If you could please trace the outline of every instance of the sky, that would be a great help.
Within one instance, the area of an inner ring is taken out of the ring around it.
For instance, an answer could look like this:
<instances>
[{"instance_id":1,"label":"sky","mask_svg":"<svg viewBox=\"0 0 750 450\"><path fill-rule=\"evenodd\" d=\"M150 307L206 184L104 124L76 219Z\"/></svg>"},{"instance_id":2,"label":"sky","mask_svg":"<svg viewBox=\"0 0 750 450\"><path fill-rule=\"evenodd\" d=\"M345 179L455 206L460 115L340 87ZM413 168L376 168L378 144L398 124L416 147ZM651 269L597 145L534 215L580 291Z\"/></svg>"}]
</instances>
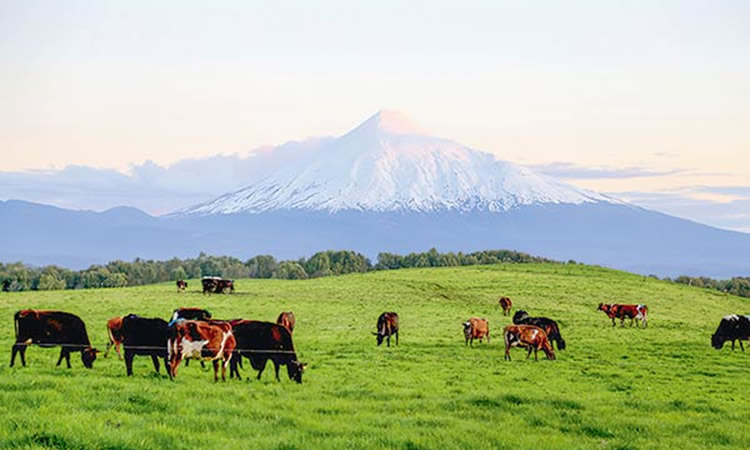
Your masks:
<instances>
[{"instance_id":1,"label":"sky","mask_svg":"<svg viewBox=\"0 0 750 450\"><path fill-rule=\"evenodd\" d=\"M216 155L244 160L249 151L305 138L341 135L381 108L398 109L435 134L637 204L717 226L750 232L750 26L750 2L742 1L441 1L327 1L305 2L201 1L72 1L0 0L0 199L15 198L30 190L27 199L74 207L75 194L62 188L54 190L55 180L94 179L106 173L132 184L148 172L159 181L158 171ZM124 191L92 204L93 210L128 198ZM218 189L214 186L195 186L195 198ZM144 206L150 213L162 213L163 206Z\"/></svg>"}]
</instances>

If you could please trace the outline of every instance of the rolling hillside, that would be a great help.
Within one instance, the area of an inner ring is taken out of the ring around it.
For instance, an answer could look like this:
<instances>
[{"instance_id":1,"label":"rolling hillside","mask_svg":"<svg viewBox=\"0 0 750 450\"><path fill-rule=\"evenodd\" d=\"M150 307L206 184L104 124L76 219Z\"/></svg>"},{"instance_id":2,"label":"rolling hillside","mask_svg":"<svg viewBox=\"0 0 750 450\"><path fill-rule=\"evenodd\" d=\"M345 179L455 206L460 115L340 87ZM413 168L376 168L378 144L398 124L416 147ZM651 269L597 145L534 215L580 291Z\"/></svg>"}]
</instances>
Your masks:
<instances>
[{"instance_id":1,"label":"rolling hillside","mask_svg":"<svg viewBox=\"0 0 750 450\"><path fill-rule=\"evenodd\" d=\"M530 264L399 270L301 281L239 280L236 295L203 297L195 280L184 294L177 294L172 284L120 289L0 294L0 348L7 352L0 368L0 447L53 448L194 448L198 447L259 448L523 448L536 447L615 448L673 448L744 447L750 440L750 401L745 394L750 388L750 353L712 350L709 339L723 314L750 312L750 300L591 266ZM106 340L105 324L108 317L130 313L166 317L178 306L206 306L217 318L240 317L273 320L280 310L293 310L298 318L294 338L299 358L309 364L302 386L289 381L284 370L279 384L268 369L259 383L246 363L243 381L212 382L212 374L195 364L181 369L175 382L154 374L149 359L137 357L134 378L126 378L124 364L113 357L97 360L92 371L84 369L76 354L71 370L53 367L59 350L32 348L27 352L28 368L8 367L13 332L12 313L21 308L58 309L78 314L86 323L93 342L103 350ZM514 361L503 361L502 327L509 322L495 303L501 294L513 297L515 308L557 319L569 347L554 361L525 361L522 350L513 350ZM599 302L648 303L650 315L649 329L612 328L608 318L595 307ZM379 312L394 309L401 315L400 347L376 347L372 332ZM471 315L489 318L493 341L465 348L460 323Z\"/></svg>"}]
</instances>

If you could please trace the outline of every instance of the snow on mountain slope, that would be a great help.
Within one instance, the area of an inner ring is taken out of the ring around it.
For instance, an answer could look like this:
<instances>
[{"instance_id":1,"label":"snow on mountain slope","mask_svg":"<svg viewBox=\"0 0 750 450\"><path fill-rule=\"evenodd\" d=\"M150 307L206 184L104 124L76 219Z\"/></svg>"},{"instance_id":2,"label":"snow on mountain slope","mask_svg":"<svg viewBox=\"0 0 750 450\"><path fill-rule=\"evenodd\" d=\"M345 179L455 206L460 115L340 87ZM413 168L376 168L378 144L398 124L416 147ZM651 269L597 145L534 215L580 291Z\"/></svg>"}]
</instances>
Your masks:
<instances>
[{"instance_id":1,"label":"snow on mountain slope","mask_svg":"<svg viewBox=\"0 0 750 450\"><path fill-rule=\"evenodd\" d=\"M460 211L482 210L489 211L505 211L525 205L593 203L597 202L622 203L607 196L575 187L517 165L499 160L494 155L471 149L447 140L431 136L398 112L381 111L345 135L299 156L281 168L270 171L256 182L240 190L226 194L214 200L180 211L176 215L202 215L261 212L275 210L320 210L334 212L347 210L370 211L414 211L423 212L453 210Z\"/></svg>"}]
</instances>

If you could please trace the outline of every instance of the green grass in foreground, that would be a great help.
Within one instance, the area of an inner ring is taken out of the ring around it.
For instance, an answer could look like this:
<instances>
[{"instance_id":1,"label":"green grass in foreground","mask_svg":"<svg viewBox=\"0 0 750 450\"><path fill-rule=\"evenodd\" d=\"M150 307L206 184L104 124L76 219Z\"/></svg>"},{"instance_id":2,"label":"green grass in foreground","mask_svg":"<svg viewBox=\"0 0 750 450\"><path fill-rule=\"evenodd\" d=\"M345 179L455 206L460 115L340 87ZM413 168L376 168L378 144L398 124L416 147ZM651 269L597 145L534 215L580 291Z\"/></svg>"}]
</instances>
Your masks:
<instances>
[{"instance_id":1,"label":"green grass in foreground","mask_svg":"<svg viewBox=\"0 0 750 450\"><path fill-rule=\"evenodd\" d=\"M564 265L500 265L456 268L402 270L301 281L239 280L236 295L203 297L197 290L200 283L193 280L187 293L177 294L172 284L120 289L0 294L0 400L0 446L30 448L317 448L321 447L474 448L554 447L667 448L747 447L750 443L750 354L710 348L710 337L723 314L750 311L749 300L598 268ZM12 313L21 308L59 309L78 314L86 322L92 342L103 350L106 340L105 324L108 317L130 313L167 318L177 306L206 306L218 318L240 317L273 320L281 310L293 310L298 318L294 338L300 360L310 363L301 386L284 377L277 384L270 366L259 383L246 363L243 381L212 382L212 374L195 363L181 369L175 382L153 373L149 358L136 358L134 378L126 378L124 364L113 357L97 360L92 371L83 368L76 354L72 370L54 367L59 350L31 347L27 353L28 368L8 368L13 335ZM554 361L526 361L522 350L513 350L514 361L504 362L501 330L511 319L503 316L495 301L501 293L514 299L514 308L557 319L569 347ZM599 302L648 303L651 323L647 330L612 327L604 314L594 310ZM397 310L401 319L401 346L376 348L372 332L378 315L385 310ZM493 342L465 348L460 323L470 316L489 318Z\"/></svg>"}]
</instances>

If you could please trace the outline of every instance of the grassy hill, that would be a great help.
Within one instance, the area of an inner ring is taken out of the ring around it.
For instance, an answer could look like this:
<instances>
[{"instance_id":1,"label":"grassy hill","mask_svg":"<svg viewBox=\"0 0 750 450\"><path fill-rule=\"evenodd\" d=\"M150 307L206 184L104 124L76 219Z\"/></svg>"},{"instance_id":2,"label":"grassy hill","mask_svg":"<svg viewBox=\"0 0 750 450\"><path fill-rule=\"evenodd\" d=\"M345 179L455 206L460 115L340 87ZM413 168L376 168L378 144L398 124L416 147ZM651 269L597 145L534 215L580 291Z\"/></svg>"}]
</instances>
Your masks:
<instances>
[{"instance_id":1,"label":"grassy hill","mask_svg":"<svg viewBox=\"0 0 750 450\"><path fill-rule=\"evenodd\" d=\"M176 293L173 284L117 289L0 294L0 348L4 354L0 370L0 447L109 448L318 448L322 447L481 448L547 447L668 448L745 447L750 440L750 353L712 350L709 340L723 314L750 312L750 300L605 269L572 265L530 264L399 270L302 281L238 280L236 295L203 297L195 280L185 294ZM105 348L107 318L130 313L167 318L176 306L205 306L218 318L240 317L273 320L281 310L293 310L298 318L294 338L299 358L309 364L302 386L289 381L284 370L279 384L268 369L259 383L246 363L242 381L212 382L212 374L194 363L181 369L175 382L153 373L149 358L136 358L135 377L126 378L124 364L113 357L97 360L92 371L84 369L76 353L71 370L54 367L59 350L31 347L27 353L28 368L8 367L13 336L12 313L21 308L59 309L77 314L86 322L91 339L100 350ZM569 347L554 361L524 361L525 352L515 349L513 362L503 361L502 327L510 322L496 304L501 293L514 299L514 308L557 319ZM649 329L612 328L609 319L595 308L599 302L647 303L650 310ZM376 347L372 334L378 314L386 310L396 310L402 319L400 347ZM489 318L493 341L465 348L460 323L472 315Z\"/></svg>"}]
</instances>

